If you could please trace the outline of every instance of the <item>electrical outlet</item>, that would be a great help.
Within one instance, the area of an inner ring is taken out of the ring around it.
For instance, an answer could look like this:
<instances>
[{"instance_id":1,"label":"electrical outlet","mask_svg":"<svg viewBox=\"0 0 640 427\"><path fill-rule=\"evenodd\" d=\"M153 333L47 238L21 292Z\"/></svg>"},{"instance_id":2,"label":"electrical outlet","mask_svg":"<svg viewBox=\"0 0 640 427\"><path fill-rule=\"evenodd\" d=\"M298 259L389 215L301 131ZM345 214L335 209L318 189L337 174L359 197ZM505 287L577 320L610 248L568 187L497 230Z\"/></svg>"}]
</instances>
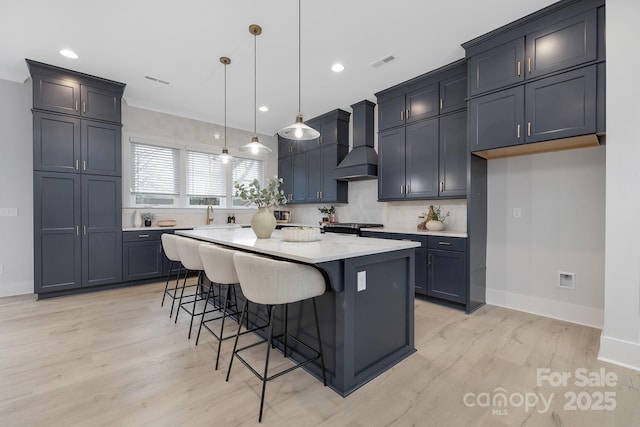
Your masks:
<instances>
[{"instance_id":1,"label":"electrical outlet","mask_svg":"<svg viewBox=\"0 0 640 427\"><path fill-rule=\"evenodd\" d=\"M14 217L18 216L18 208L10 208L2 207L4 208L0 208L0 216L5 217Z\"/></svg>"},{"instance_id":2,"label":"electrical outlet","mask_svg":"<svg viewBox=\"0 0 640 427\"><path fill-rule=\"evenodd\" d=\"M516 219L520 219L522 215L522 209L520 208L513 208L513 218Z\"/></svg>"},{"instance_id":3,"label":"electrical outlet","mask_svg":"<svg viewBox=\"0 0 640 427\"><path fill-rule=\"evenodd\" d=\"M364 271L358 271L357 274L357 292L363 291L366 290L366 270Z\"/></svg>"},{"instance_id":4,"label":"electrical outlet","mask_svg":"<svg viewBox=\"0 0 640 427\"><path fill-rule=\"evenodd\" d=\"M558 287L564 289L575 290L575 273L571 272L566 272L558 271Z\"/></svg>"}]
</instances>

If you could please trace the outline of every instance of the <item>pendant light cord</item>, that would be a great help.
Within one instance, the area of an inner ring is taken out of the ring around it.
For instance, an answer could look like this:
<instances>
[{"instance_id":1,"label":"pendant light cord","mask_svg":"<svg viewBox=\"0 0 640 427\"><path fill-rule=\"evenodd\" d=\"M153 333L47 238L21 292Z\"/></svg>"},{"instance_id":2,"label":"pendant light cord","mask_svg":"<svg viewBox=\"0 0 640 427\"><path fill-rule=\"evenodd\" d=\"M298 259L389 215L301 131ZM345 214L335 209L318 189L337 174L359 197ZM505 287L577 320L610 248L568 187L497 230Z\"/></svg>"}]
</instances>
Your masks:
<instances>
[{"instance_id":1,"label":"pendant light cord","mask_svg":"<svg viewBox=\"0 0 640 427\"><path fill-rule=\"evenodd\" d=\"M298 0L298 7L299 5L298 12L298 58L299 62L298 67L298 80L299 85L298 98L298 112L301 113L301 0Z\"/></svg>"},{"instance_id":2,"label":"pendant light cord","mask_svg":"<svg viewBox=\"0 0 640 427\"><path fill-rule=\"evenodd\" d=\"M257 36L254 32L254 134L257 135Z\"/></svg>"},{"instance_id":3,"label":"pendant light cord","mask_svg":"<svg viewBox=\"0 0 640 427\"><path fill-rule=\"evenodd\" d=\"M224 146L225 150L227 148L226 144L227 140L227 65L229 65L225 63L224 66Z\"/></svg>"}]
</instances>

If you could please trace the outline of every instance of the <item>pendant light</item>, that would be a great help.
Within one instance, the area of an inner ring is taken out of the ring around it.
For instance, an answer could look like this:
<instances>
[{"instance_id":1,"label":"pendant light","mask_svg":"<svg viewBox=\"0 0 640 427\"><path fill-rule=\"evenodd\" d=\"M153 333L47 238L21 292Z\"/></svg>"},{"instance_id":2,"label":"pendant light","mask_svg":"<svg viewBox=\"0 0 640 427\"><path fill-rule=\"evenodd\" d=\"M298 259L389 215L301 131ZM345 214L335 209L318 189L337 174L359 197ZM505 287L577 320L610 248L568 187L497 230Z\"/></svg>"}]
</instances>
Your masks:
<instances>
[{"instance_id":1,"label":"pendant light","mask_svg":"<svg viewBox=\"0 0 640 427\"><path fill-rule=\"evenodd\" d=\"M221 155L221 159L224 164L227 164L232 157L229 153L227 146L227 83L227 67L231 62L230 58L226 57L220 57L220 61L224 66L224 144Z\"/></svg>"},{"instance_id":2,"label":"pendant light","mask_svg":"<svg viewBox=\"0 0 640 427\"><path fill-rule=\"evenodd\" d=\"M319 138L320 134L318 131L304 124L304 120L301 110L301 0L298 0L298 112L294 124L286 127L278 132L280 136L288 139L301 140L309 140Z\"/></svg>"},{"instance_id":3,"label":"pendant light","mask_svg":"<svg viewBox=\"0 0 640 427\"><path fill-rule=\"evenodd\" d=\"M257 127L257 36L262 33L262 29L259 25L253 24L249 26L249 31L254 37L254 132L250 142L239 149L242 151L247 151L253 154L257 154L262 151L271 152L270 148L259 142L256 129Z\"/></svg>"}]
</instances>

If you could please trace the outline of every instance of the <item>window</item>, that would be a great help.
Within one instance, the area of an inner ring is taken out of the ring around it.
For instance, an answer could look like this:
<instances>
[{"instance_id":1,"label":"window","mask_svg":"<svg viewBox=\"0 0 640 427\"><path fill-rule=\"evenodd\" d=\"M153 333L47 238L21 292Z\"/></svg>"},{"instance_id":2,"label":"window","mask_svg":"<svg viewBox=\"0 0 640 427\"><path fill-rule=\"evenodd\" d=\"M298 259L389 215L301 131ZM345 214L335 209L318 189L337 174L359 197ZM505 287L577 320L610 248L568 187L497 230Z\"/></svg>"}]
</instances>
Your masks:
<instances>
[{"instance_id":1,"label":"window","mask_svg":"<svg viewBox=\"0 0 640 427\"><path fill-rule=\"evenodd\" d=\"M212 205L220 207L226 207L226 166L218 155L193 151L187 151L186 184L187 205L191 206Z\"/></svg>"},{"instance_id":2,"label":"window","mask_svg":"<svg viewBox=\"0 0 640 427\"><path fill-rule=\"evenodd\" d=\"M249 159L234 158L231 163L232 165L232 184L235 188L235 184L250 184L254 179L258 179L262 186L263 182L263 162L259 160ZM241 200L240 198L234 197L233 200L233 206L242 206L246 205L246 201Z\"/></svg>"},{"instance_id":3,"label":"window","mask_svg":"<svg viewBox=\"0 0 640 427\"><path fill-rule=\"evenodd\" d=\"M177 149L131 142L130 147L131 192L135 199L134 204L167 205L174 205L176 196L179 195L179 153Z\"/></svg>"},{"instance_id":4,"label":"window","mask_svg":"<svg viewBox=\"0 0 640 427\"><path fill-rule=\"evenodd\" d=\"M233 197L234 191L233 186L237 183L249 183L256 179L263 183L264 160L240 158L235 158L227 164L223 163L219 155L201 151L196 151L198 147L189 147L179 148L138 141L130 138L130 202L132 207L141 206L174 207L200 207L210 205L221 208L246 206L245 202L238 198Z\"/></svg>"}]
</instances>

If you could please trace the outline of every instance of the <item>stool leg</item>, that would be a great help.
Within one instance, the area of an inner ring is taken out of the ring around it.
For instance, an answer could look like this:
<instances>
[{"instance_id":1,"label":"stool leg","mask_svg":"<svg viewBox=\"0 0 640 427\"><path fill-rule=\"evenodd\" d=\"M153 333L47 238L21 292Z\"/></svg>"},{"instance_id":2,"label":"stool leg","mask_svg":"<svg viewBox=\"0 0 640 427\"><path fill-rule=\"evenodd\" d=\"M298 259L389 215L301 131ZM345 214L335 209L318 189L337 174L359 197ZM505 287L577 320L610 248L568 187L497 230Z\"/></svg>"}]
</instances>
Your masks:
<instances>
[{"instance_id":1,"label":"stool leg","mask_svg":"<svg viewBox=\"0 0 640 427\"><path fill-rule=\"evenodd\" d=\"M316 301L315 297L312 298L315 319L318 342L319 353L320 357L322 371L324 386L328 385L327 384L325 367L323 354L322 347L322 343L320 333L319 321L318 317Z\"/></svg>"},{"instance_id":2,"label":"stool leg","mask_svg":"<svg viewBox=\"0 0 640 427\"><path fill-rule=\"evenodd\" d=\"M288 340L288 304L285 304L284 307L284 351L283 353L285 358L287 358L288 343L287 338Z\"/></svg>"},{"instance_id":3,"label":"stool leg","mask_svg":"<svg viewBox=\"0 0 640 427\"><path fill-rule=\"evenodd\" d=\"M162 308L166 297L166 296L169 284L169 281L173 267L174 261L172 260L170 264L170 267L167 276L166 283L165 287L161 304L161 306Z\"/></svg>"},{"instance_id":4,"label":"stool leg","mask_svg":"<svg viewBox=\"0 0 640 427\"><path fill-rule=\"evenodd\" d=\"M173 323L177 323L178 317L180 312L180 308L182 304L182 301L187 279L189 269L185 269L185 275L182 288L178 306L176 313L176 317Z\"/></svg>"},{"instance_id":5,"label":"stool leg","mask_svg":"<svg viewBox=\"0 0 640 427\"><path fill-rule=\"evenodd\" d=\"M193 303L193 307L192 311L188 337L190 340L192 328L196 310L196 305L198 300L197 295L197 293L194 297ZM200 295L202 295L202 289L203 285L201 279L202 275L202 271L201 270L198 274L198 278L197 279L198 283L196 287L196 289L200 288ZM210 290L213 285L212 283L211 285L208 289L208 291ZM203 316L204 318L204 313Z\"/></svg>"},{"instance_id":6,"label":"stool leg","mask_svg":"<svg viewBox=\"0 0 640 427\"><path fill-rule=\"evenodd\" d=\"M233 361L236 354L238 340L242 326L242 322L248 307L248 300L246 300L244 305L242 311L239 323L238 324L238 328L234 343L232 354L229 364L226 379L227 383L229 379Z\"/></svg>"},{"instance_id":7,"label":"stool leg","mask_svg":"<svg viewBox=\"0 0 640 427\"><path fill-rule=\"evenodd\" d=\"M171 311L170 312L170 317L171 319L172 315L174 308L177 292L179 285L180 278L183 270L181 262L178 262L178 271L176 279L176 282L174 290L174 297L172 301Z\"/></svg>"},{"instance_id":8,"label":"stool leg","mask_svg":"<svg viewBox=\"0 0 640 427\"><path fill-rule=\"evenodd\" d=\"M200 335L203 324L205 320L205 316L203 312L198 330L198 332L196 340L195 345L198 345ZM206 314L207 308L207 307L212 288L210 286L209 288L206 297L205 302L204 311Z\"/></svg>"},{"instance_id":9,"label":"stool leg","mask_svg":"<svg viewBox=\"0 0 640 427\"><path fill-rule=\"evenodd\" d=\"M227 308L228 304L229 288L233 285L226 284L226 287L224 299L224 303L222 315L222 319L218 343L217 355L216 359L215 370L219 369L218 368L221 345L223 338L223 333L225 320L227 316ZM204 320L204 313L203 318Z\"/></svg>"},{"instance_id":10,"label":"stool leg","mask_svg":"<svg viewBox=\"0 0 640 427\"><path fill-rule=\"evenodd\" d=\"M269 327L267 332L268 336L267 349L266 353L264 373L262 379L262 387L260 407L259 414L259 422L261 422L263 410L267 379L269 359L271 347L272 346L274 314L276 310L271 310L269 318Z\"/></svg>"}]
</instances>

